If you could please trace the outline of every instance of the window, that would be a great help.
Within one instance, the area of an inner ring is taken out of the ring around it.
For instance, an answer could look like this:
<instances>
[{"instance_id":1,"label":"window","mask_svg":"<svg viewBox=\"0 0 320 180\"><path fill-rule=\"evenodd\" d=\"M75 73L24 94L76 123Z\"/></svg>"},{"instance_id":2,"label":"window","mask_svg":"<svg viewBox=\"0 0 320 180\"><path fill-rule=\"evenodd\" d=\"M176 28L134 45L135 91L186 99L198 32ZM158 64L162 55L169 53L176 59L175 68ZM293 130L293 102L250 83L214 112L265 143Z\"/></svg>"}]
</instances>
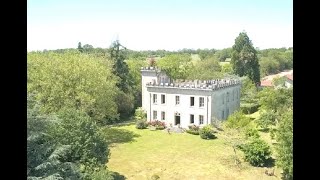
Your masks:
<instances>
[{"instance_id":1,"label":"window","mask_svg":"<svg viewBox=\"0 0 320 180\"><path fill-rule=\"evenodd\" d=\"M163 110L161 113L161 120L165 120L165 112Z\"/></svg>"},{"instance_id":2,"label":"window","mask_svg":"<svg viewBox=\"0 0 320 180\"><path fill-rule=\"evenodd\" d=\"M222 110L222 119L224 119L224 110Z\"/></svg>"},{"instance_id":3,"label":"window","mask_svg":"<svg viewBox=\"0 0 320 180\"><path fill-rule=\"evenodd\" d=\"M190 97L190 106L194 106L194 97Z\"/></svg>"},{"instance_id":4,"label":"window","mask_svg":"<svg viewBox=\"0 0 320 180\"><path fill-rule=\"evenodd\" d=\"M203 124L203 119L204 119L203 115L199 115L199 124Z\"/></svg>"},{"instance_id":5,"label":"window","mask_svg":"<svg viewBox=\"0 0 320 180\"><path fill-rule=\"evenodd\" d=\"M229 102L229 92L227 92L227 100L225 101Z\"/></svg>"},{"instance_id":6,"label":"window","mask_svg":"<svg viewBox=\"0 0 320 180\"><path fill-rule=\"evenodd\" d=\"M229 108L227 108L226 111L226 119L229 115Z\"/></svg>"},{"instance_id":7,"label":"window","mask_svg":"<svg viewBox=\"0 0 320 180\"><path fill-rule=\"evenodd\" d=\"M157 103L157 94L153 94L153 102L154 104Z\"/></svg>"},{"instance_id":8,"label":"window","mask_svg":"<svg viewBox=\"0 0 320 180\"><path fill-rule=\"evenodd\" d=\"M204 97L200 97L199 100L199 107L204 107Z\"/></svg>"},{"instance_id":9,"label":"window","mask_svg":"<svg viewBox=\"0 0 320 180\"><path fill-rule=\"evenodd\" d=\"M234 102L235 91L234 89L233 91L233 95L232 96Z\"/></svg>"},{"instance_id":10,"label":"window","mask_svg":"<svg viewBox=\"0 0 320 180\"><path fill-rule=\"evenodd\" d=\"M161 96L161 104L165 104L165 95L163 93Z\"/></svg>"},{"instance_id":11,"label":"window","mask_svg":"<svg viewBox=\"0 0 320 180\"><path fill-rule=\"evenodd\" d=\"M190 114L190 123L194 123L194 115L192 114Z\"/></svg>"},{"instance_id":12,"label":"window","mask_svg":"<svg viewBox=\"0 0 320 180\"><path fill-rule=\"evenodd\" d=\"M157 120L157 111L153 111L153 120Z\"/></svg>"},{"instance_id":13,"label":"window","mask_svg":"<svg viewBox=\"0 0 320 180\"><path fill-rule=\"evenodd\" d=\"M180 96L175 96L175 101L176 105L180 104Z\"/></svg>"},{"instance_id":14,"label":"window","mask_svg":"<svg viewBox=\"0 0 320 180\"><path fill-rule=\"evenodd\" d=\"M222 103L223 105L225 101L224 98L224 94L222 94Z\"/></svg>"}]
</instances>

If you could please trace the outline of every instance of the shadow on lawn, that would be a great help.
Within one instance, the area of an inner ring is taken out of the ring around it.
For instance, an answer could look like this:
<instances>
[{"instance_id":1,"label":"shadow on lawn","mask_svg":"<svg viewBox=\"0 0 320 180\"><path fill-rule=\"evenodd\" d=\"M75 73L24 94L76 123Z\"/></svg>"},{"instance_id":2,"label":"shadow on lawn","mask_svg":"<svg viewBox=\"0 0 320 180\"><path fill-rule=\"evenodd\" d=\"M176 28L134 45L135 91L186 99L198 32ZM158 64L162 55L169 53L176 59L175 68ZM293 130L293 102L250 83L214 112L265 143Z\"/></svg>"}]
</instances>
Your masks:
<instances>
[{"instance_id":1,"label":"shadow on lawn","mask_svg":"<svg viewBox=\"0 0 320 180\"><path fill-rule=\"evenodd\" d=\"M271 158L267 160L265 166L264 167L270 168L275 166L275 159Z\"/></svg>"},{"instance_id":2,"label":"shadow on lawn","mask_svg":"<svg viewBox=\"0 0 320 180\"><path fill-rule=\"evenodd\" d=\"M140 135L133 132L125 129L111 128L106 128L102 130L103 134L105 138L108 143L108 144L117 143L126 143L135 141L135 139L133 138L140 137Z\"/></svg>"}]
</instances>

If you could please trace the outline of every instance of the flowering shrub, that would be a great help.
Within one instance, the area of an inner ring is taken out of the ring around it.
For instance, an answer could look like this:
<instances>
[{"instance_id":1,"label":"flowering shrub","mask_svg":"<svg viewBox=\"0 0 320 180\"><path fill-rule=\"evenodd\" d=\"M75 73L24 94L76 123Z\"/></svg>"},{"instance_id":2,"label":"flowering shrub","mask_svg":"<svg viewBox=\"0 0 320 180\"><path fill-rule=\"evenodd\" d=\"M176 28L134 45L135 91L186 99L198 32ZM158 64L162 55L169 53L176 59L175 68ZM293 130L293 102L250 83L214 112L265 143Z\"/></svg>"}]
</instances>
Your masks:
<instances>
[{"instance_id":1,"label":"flowering shrub","mask_svg":"<svg viewBox=\"0 0 320 180\"><path fill-rule=\"evenodd\" d=\"M153 120L155 121L148 122L149 127L150 126L152 126L156 127L157 130L161 130L166 128L165 122L164 122L157 120Z\"/></svg>"},{"instance_id":2,"label":"flowering shrub","mask_svg":"<svg viewBox=\"0 0 320 180\"><path fill-rule=\"evenodd\" d=\"M199 135L199 126L197 126L193 124L188 126L189 129L185 131L187 132L187 133L195 135Z\"/></svg>"}]
</instances>

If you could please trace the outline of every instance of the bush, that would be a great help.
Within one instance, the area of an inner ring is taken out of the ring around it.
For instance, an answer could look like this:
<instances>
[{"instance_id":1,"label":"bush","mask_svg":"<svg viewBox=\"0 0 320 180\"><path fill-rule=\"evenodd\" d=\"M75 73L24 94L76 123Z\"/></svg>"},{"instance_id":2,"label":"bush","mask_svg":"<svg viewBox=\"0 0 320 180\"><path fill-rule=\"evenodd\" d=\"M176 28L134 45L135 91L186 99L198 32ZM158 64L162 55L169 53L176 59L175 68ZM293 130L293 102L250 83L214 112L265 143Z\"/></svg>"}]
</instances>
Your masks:
<instances>
[{"instance_id":1,"label":"bush","mask_svg":"<svg viewBox=\"0 0 320 180\"><path fill-rule=\"evenodd\" d=\"M276 128L272 128L268 131L270 132L270 136L272 140L275 139L276 133L277 133L277 129Z\"/></svg>"},{"instance_id":2,"label":"bush","mask_svg":"<svg viewBox=\"0 0 320 180\"><path fill-rule=\"evenodd\" d=\"M160 121L156 120L152 121L147 123L149 124L147 125L155 127L157 130L162 130L166 128L165 122Z\"/></svg>"},{"instance_id":3,"label":"bush","mask_svg":"<svg viewBox=\"0 0 320 180\"><path fill-rule=\"evenodd\" d=\"M193 124L192 124L188 126L189 130L198 131L199 131L200 127Z\"/></svg>"},{"instance_id":4,"label":"bush","mask_svg":"<svg viewBox=\"0 0 320 180\"><path fill-rule=\"evenodd\" d=\"M145 120L140 120L136 122L136 128L139 129L143 129L147 128L148 124Z\"/></svg>"},{"instance_id":5,"label":"bush","mask_svg":"<svg viewBox=\"0 0 320 180\"><path fill-rule=\"evenodd\" d=\"M189 129L185 131L187 132L187 133L195 135L199 135L199 128L200 130L199 126L197 126L193 124L188 126Z\"/></svg>"},{"instance_id":6,"label":"bush","mask_svg":"<svg viewBox=\"0 0 320 180\"><path fill-rule=\"evenodd\" d=\"M165 129L165 126L156 126L156 130L161 130Z\"/></svg>"},{"instance_id":7,"label":"bush","mask_svg":"<svg viewBox=\"0 0 320 180\"><path fill-rule=\"evenodd\" d=\"M199 135L199 131L196 131L188 129L189 130L186 130L187 133L195 135Z\"/></svg>"},{"instance_id":8,"label":"bush","mask_svg":"<svg viewBox=\"0 0 320 180\"><path fill-rule=\"evenodd\" d=\"M249 137L255 138L259 138L260 136L257 129L253 128L247 128L245 132L245 134L246 138L251 138Z\"/></svg>"},{"instance_id":9,"label":"bush","mask_svg":"<svg viewBox=\"0 0 320 180\"><path fill-rule=\"evenodd\" d=\"M260 104L254 103L242 103L240 106L240 108L242 112L242 113L247 114L251 114L257 111L258 111L259 105Z\"/></svg>"},{"instance_id":10,"label":"bush","mask_svg":"<svg viewBox=\"0 0 320 180\"><path fill-rule=\"evenodd\" d=\"M242 146L241 150L244 152L245 156L245 160L249 162L251 165L256 166L264 166L269 158L271 157L271 151L269 145L264 141L260 139L256 138L255 137L252 141Z\"/></svg>"},{"instance_id":11,"label":"bush","mask_svg":"<svg viewBox=\"0 0 320 180\"><path fill-rule=\"evenodd\" d=\"M251 121L249 117L245 116L241 111L237 111L235 112L229 116L226 122L226 127L229 128L243 128L247 126Z\"/></svg>"},{"instance_id":12,"label":"bush","mask_svg":"<svg viewBox=\"0 0 320 180\"><path fill-rule=\"evenodd\" d=\"M151 177L152 180L156 180L160 179L160 176L156 174L153 174Z\"/></svg>"},{"instance_id":13,"label":"bush","mask_svg":"<svg viewBox=\"0 0 320 180\"><path fill-rule=\"evenodd\" d=\"M271 111L273 110L269 110L267 111L263 111L260 115L260 116L256 121L256 122L261 128L266 129L270 126L275 125L276 123L276 116L275 112Z\"/></svg>"},{"instance_id":14,"label":"bush","mask_svg":"<svg viewBox=\"0 0 320 180\"><path fill-rule=\"evenodd\" d=\"M146 120L147 116L146 112L141 108L143 107L139 107L135 110L134 119L137 121L142 120Z\"/></svg>"},{"instance_id":15,"label":"bush","mask_svg":"<svg viewBox=\"0 0 320 180\"><path fill-rule=\"evenodd\" d=\"M205 126L199 130L200 137L203 139L212 139L216 138L216 135L215 137L214 132L212 128L208 125L206 126Z\"/></svg>"}]
</instances>

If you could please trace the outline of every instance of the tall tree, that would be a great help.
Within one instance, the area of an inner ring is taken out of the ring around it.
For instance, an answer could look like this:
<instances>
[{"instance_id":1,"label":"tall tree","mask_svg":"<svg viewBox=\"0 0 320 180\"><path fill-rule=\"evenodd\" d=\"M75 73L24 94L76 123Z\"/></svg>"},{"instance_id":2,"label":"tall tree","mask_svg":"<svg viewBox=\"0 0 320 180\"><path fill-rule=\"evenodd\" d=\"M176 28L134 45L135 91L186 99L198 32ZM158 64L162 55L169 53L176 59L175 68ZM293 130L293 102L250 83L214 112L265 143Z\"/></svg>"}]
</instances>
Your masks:
<instances>
[{"instance_id":1,"label":"tall tree","mask_svg":"<svg viewBox=\"0 0 320 180\"><path fill-rule=\"evenodd\" d=\"M112 60L114 61L113 69L113 73L120 78L120 80L117 84L117 87L126 93L130 91L130 89L133 84L131 76L129 73L129 69L127 63L124 61L126 57L126 47L122 46L119 42L119 40L115 40L117 41L114 41L109 49L109 51L111 59Z\"/></svg>"},{"instance_id":2,"label":"tall tree","mask_svg":"<svg viewBox=\"0 0 320 180\"><path fill-rule=\"evenodd\" d=\"M113 74L119 77L120 78L116 85L120 90L117 94L116 102L117 102L118 109L118 113L120 113L120 117L128 117L132 112L133 114L134 104L134 98L132 90L133 85L134 81L130 73L129 72L129 68L125 60L127 52L127 48L123 46L119 43L119 40L115 40L117 41L114 41L109 49L110 57L113 62Z\"/></svg>"},{"instance_id":3,"label":"tall tree","mask_svg":"<svg viewBox=\"0 0 320 180\"><path fill-rule=\"evenodd\" d=\"M233 67L234 73L240 76L243 76L248 75L248 77L257 85L261 84L260 83L260 75L259 64L257 56L257 53L251 41L246 33L247 32L241 32L237 38L235 39L235 43L232 47L232 50L231 63Z\"/></svg>"},{"instance_id":4,"label":"tall tree","mask_svg":"<svg viewBox=\"0 0 320 180\"><path fill-rule=\"evenodd\" d=\"M81 42L78 43L78 48L77 49L81 52L83 52L83 48L82 47Z\"/></svg>"}]
</instances>

